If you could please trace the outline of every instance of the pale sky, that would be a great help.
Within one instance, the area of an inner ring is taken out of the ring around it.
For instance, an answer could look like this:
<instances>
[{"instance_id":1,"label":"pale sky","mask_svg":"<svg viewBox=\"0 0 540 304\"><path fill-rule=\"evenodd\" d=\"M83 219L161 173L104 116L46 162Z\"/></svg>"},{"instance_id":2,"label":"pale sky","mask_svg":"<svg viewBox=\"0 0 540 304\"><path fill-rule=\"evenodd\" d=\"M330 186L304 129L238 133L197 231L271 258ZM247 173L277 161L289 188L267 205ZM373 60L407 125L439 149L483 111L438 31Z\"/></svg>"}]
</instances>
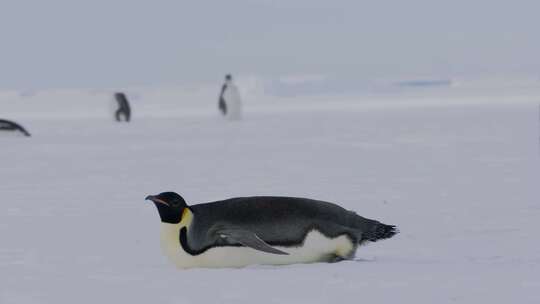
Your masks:
<instances>
[{"instance_id":1,"label":"pale sky","mask_svg":"<svg viewBox=\"0 0 540 304\"><path fill-rule=\"evenodd\" d=\"M269 76L273 77L300 74L346 75L359 78L429 75L443 78L469 74L519 74L540 75L540 1L452 0L440 1L402 0L344 1L291 0L269 1L225 0L221 1L137 0L33 0L0 0L0 88L23 89L82 87L89 88L208 81L220 81L225 73Z\"/></svg>"}]
</instances>

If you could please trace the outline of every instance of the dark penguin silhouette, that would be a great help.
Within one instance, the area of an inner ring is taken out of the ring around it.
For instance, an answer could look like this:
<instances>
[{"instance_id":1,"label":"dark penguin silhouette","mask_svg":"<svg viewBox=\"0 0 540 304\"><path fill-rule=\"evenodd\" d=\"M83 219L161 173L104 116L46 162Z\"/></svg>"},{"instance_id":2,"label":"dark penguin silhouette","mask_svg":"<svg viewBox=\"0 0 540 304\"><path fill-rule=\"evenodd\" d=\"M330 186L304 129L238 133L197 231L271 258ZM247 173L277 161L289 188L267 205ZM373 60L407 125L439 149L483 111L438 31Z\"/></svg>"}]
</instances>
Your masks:
<instances>
[{"instance_id":1,"label":"dark penguin silhouette","mask_svg":"<svg viewBox=\"0 0 540 304\"><path fill-rule=\"evenodd\" d=\"M229 74L228 73L225 77L225 82L222 86L220 94L218 103L218 107L220 111L223 115L226 115L227 113L227 105L224 98L224 94L227 88L227 83L232 80L232 76Z\"/></svg>"},{"instance_id":2,"label":"dark penguin silhouette","mask_svg":"<svg viewBox=\"0 0 540 304\"><path fill-rule=\"evenodd\" d=\"M124 121L129 122L130 120L131 113L131 109L128 100L126 96L123 92L116 92L114 96L118 104L118 108L115 113L115 117L118 122L122 121L120 116L124 116Z\"/></svg>"},{"instance_id":3,"label":"dark penguin silhouette","mask_svg":"<svg viewBox=\"0 0 540 304\"><path fill-rule=\"evenodd\" d=\"M26 129L17 123L9 120L1 119L0 120L0 130L13 131L18 131L24 134L25 136L30 137L31 135Z\"/></svg>"},{"instance_id":4,"label":"dark penguin silhouette","mask_svg":"<svg viewBox=\"0 0 540 304\"><path fill-rule=\"evenodd\" d=\"M225 200L188 206L181 196L173 192L165 192L158 195L152 195L145 198L154 202L162 221L161 246L168 258L180 268L205 267L241 267L253 264L271 264L276 265L297 263L332 262L353 258L359 245L392 237L397 233L396 227L360 216L333 203L304 198L264 196L232 198Z\"/></svg>"}]
</instances>

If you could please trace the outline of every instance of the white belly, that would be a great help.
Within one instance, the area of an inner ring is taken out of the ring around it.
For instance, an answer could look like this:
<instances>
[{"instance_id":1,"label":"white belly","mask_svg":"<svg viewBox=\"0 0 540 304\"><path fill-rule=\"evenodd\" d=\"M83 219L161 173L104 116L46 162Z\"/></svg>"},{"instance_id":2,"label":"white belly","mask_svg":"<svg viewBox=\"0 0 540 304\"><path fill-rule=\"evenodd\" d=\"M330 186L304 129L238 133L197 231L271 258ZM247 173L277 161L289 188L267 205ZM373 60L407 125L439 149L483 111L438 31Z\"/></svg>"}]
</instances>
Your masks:
<instances>
[{"instance_id":1,"label":"white belly","mask_svg":"<svg viewBox=\"0 0 540 304\"><path fill-rule=\"evenodd\" d=\"M260 251L247 247L217 247L209 249L199 255L193 256L185 252L180 245L178 233L179 229L177 225L163 224L161 239L162 248L166 256L179 268L187 268L200 267L207 268L230 267L242 267L255 264L279 265L299 263L309 263L326 261L331 254L345 258L353 256L356 246L344 235L332 239L326 237L316 230L310 231L305 238L302 246L296 247L282 247L276 246L277 249L287 252L289 255L280 255L272 254Z\"/></svg>"},{"instance_id":2,"label":"white belly","mask_svg":"<svg viewBox=\"0 0 540 304\"><path fill-rule=\"evenodd\" d=\"M227 109L226 117L231 120L237 120L241 119L242 113L242 104L240 96L238 89L235 85L229 85L225 91L223 97L226 103Z\"/></svg>"}]
</instances>

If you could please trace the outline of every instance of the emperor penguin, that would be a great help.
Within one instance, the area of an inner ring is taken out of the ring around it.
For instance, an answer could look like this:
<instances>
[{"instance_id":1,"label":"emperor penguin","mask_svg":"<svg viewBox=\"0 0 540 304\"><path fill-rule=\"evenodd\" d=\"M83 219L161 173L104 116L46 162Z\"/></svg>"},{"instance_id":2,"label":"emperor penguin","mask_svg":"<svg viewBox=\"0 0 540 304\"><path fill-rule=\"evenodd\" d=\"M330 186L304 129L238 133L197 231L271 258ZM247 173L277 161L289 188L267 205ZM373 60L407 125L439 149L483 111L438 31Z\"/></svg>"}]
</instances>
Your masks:
<instances>
[{"instance_id":1,"label":"emperor penguin","mask_svg":"<svg viewBox=\"0 0 540 304\"><path fill-rule=\"evenodd\" d=\"M225 77L225 82L222 86L220 96L219 95L218 107L221 112L227 119L232 120L240 120L242 116L242 103L240 95L238 88L234 83L231 75L227 74Z\"/></svg>"},{"instance_id":2,"label":"emperor penguin","mask_svg":"<svg viewBox=\"0 0 540 304\"><path fill-rule=\"evenodd\" d=\"M117 92L113 95L118 105L118 109L115 112L115 117L116 121L120 122L122 121L121 116L123 116L125 122L129 122L131 117L131 107L130 107L128 99L125 93L121 92Z\"/></svg>"},{"instance_id":3,"label":"emperor penguin","mask_svg":"<svg viewBox=\"0 0 540 304\"><path fill-rule=\"evenodd\" d=\"M392 237L398 232L395 226L362 217L333 203L305 198L268 196L240 197L188 206L183 198L175 192L164 192L157 195L150 195L145 198L155 203L161 220L161 246L164 253L177 267L182 269L198 267L207 268L242 267L255 264L280 265L299 263L330 262L353 259L357 248L362 244Z\"/></svg>"},{"instance_id":4,"label":"emperor penguin","mask_svg":"<svg viewBox=\"0 0 540 304\"><path fill-rule=\"evenodd\" d=\"M31 136L30 134L24 127L17 123L13 121L2 119L0 119L0 130L14 131L18 131L22 133L25 136L29 137Z\"/></svg>"}]
</instances>

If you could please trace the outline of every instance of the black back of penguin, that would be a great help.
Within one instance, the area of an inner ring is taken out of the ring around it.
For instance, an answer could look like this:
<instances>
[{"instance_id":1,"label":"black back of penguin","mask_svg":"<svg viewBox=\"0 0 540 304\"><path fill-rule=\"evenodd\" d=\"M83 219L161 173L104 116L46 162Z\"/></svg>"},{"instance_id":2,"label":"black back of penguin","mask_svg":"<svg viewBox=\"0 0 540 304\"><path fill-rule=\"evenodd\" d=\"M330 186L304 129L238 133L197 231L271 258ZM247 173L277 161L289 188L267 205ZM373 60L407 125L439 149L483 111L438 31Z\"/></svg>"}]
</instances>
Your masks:
<instances>
[{"instance_id":1,"label":"black back of penguin","mask_svg":"<svg viewBox=\"0 0 540 304\"><path fill-rule=\"evenodd\" d=\"M212 230L220 226L235 227L251 231L267 243L273 246L295 246L301 244L308 231L315 229L327 236L333 238L345 234L355 243L359 243L365 240L376 240L376 237L365 237L374 234L377 229L383 234L392 234L381 238L389 237L395 233L394 227L377 222L360 216L337 205L327 202L303 198L287 197L257 196L259 197L243 197L214 202L195 205L190 207L194 215L193 221L187 233L188 244L193 249L199 251L207 249L222 243L223 240L208 239L208 235L212 235Z\"/></svg>"}]
</instances>

